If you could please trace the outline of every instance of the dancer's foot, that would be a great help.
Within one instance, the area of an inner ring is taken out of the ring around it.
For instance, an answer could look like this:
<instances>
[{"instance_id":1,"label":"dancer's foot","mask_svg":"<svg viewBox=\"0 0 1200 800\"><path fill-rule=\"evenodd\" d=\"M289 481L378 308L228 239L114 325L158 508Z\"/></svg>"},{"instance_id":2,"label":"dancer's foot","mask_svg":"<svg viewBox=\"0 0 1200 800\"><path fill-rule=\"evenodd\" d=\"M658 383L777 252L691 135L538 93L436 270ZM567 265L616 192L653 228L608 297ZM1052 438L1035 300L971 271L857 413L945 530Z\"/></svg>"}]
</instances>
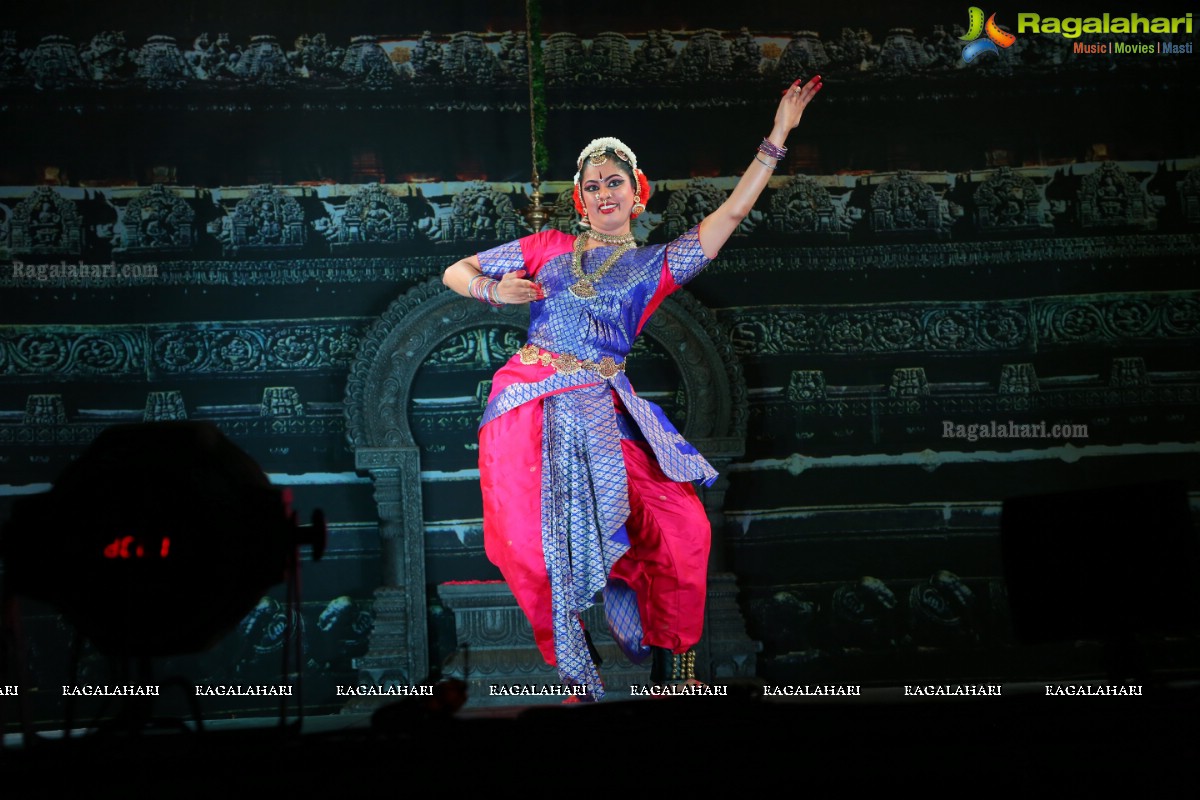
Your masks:
<instances>
[{"instance_id":1,"label":"dancer's foot","mask_svg":"<svg viewBox=\"0 0 1200 800\"><path fill-rule=\"evenodd\" d=\"M665 648L657 647L652 647L651 681L657 685L702 687L707 685L695 677L695 652L693 648L681 653L674 653Z\"/></svg>"}]
</instances>

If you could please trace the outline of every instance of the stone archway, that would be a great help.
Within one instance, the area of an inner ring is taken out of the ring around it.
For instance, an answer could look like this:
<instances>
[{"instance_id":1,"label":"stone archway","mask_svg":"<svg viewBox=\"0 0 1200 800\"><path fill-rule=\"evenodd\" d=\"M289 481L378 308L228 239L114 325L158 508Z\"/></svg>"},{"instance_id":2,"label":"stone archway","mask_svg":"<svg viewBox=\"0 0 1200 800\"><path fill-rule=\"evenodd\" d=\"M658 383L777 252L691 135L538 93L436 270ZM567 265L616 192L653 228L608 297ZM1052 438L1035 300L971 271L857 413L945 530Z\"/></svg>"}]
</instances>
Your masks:
<instances>
[{"instance_id":1,"label":"stone archway","mask_svg":"<svg viewBox=\"0 0 1200 800\"><path fill-rule=\"evenodd\" d=\"M447 291L438 279L432 279L399 297L368 330L349 374L345 398L348 440L355 453L356 468L369 474L374 486L381 535L382 583L375 593L375 624L367 655L358 662L361 685L413 684L427 675L429 658L426 629L425 536L420 477L420 454L409 419L413 381L426 358L449 337L480 327L509 327L524 332L528 323L528 308L519 306L491 307ZM681 431L720 471L744 452L748 408L745 382L732 345L713 314L683 290L664 301L642 333L662 348L678 372L688 411ZM706 642L700 655L713 675L753 675L753 648L737 611L732 576L721 574L720 547L713 547ZM701 493L715 531L722 531L725 479Z\"/></svg>"}]
</instances>

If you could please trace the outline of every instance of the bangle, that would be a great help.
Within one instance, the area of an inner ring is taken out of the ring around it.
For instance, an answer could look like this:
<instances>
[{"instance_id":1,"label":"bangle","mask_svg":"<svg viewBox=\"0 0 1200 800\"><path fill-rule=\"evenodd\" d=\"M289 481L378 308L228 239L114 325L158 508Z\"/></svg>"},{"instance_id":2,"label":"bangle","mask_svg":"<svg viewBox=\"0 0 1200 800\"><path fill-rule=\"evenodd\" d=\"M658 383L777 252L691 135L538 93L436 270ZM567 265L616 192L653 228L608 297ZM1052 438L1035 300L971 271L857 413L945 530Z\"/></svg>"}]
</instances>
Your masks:
<instances>
[{"instance_id":1,"label":"bangle","mask_svg":"<svg viewBox=\"0 0 1200 800\"><path fill-rule=\"evenodd\" d=\"M777 161L781 160L786 156L787 152L786 146L778 146L769 141L766 137L758 147L758 151L769 157L773 158Z\"/></svg>"},{"instance_id":2,"label":"bangle","mask_svg":"<svg viewBox=\"0 0 1200 800\"><path fill-rule=\"evenodd\" d=\"M756 161L774 171L777 169L777 164L775 165L770 164L765 161L756 153L754 157Z\"/></svg>"},{"instance_id":3,"label":"bangle","mask_svg":"<svg viewBox=\"0 0 1200 800\"><path fill-rule=\"evenodd\" d=\"M505 304L498 296L498 281L487 276L481 274L475 276L470 280L468 288L471 296L475 299L493 306L500 306Z\"/></svg>"}]
</instances>

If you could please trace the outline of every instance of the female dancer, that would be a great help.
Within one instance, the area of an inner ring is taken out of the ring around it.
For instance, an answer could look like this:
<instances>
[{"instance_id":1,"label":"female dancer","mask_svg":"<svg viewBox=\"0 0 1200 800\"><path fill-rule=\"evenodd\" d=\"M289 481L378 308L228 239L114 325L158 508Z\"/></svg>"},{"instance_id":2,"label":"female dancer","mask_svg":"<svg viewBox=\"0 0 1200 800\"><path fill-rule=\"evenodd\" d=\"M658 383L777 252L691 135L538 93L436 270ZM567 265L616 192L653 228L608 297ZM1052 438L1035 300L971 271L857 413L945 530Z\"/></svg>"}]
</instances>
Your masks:
<instances>
[{"instance_id":1,"label":"female dancer","mask_svg":"<svg viewBox=\"0 0 1200 800\"><path fill-rule=\"evenodd\" d=\"M695 682L693 650L702 630L710 525L691 481L712 482L718 473L683 439L657 406L636 396L624 372L624 360L645 322L666 296L693 278L713 259L751 209L786 151L785 140L822 84L818 75L802 87L798 79L783 93L772 128L728 199L694 228L667 245L636 247L630 221L644 210L651 190L632 150L615 138L594 139L579 155L573 195L583 231L575 237L550 229L464 259L447 268L442 281L456 293L495 305L532 302L527 342L496 374L480 430L479 462L484 502L485 551L498 566L531 623L539 649L567 685L582 686L597 700L603 695L594 650L579 617L602 591L606 616L616 640L635 662L652 652L654 681Z\"/></svg>"}]
</instances>

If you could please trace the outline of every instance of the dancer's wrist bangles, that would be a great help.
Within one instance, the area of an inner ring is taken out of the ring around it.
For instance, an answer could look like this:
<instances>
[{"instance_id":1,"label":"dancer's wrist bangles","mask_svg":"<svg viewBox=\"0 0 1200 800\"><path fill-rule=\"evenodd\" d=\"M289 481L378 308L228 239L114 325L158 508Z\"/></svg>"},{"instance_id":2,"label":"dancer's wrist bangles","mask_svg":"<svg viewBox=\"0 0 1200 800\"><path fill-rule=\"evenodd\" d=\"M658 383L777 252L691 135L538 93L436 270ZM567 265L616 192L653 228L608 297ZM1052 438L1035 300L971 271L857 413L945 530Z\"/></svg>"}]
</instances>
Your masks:
<instances>
[{"instance_id":1,"label":"dancer's wrist bangles","mask_svg":"<svg viewBox=\"0 0 1200 800\"><path fill-rule=\"evenodd\" d=\"M499 281L482 274L473 277L468 285L470 295L475 299L496 307L504 305L504 301L500 299L498 290Z\"/></svg>"}]
</instances>

